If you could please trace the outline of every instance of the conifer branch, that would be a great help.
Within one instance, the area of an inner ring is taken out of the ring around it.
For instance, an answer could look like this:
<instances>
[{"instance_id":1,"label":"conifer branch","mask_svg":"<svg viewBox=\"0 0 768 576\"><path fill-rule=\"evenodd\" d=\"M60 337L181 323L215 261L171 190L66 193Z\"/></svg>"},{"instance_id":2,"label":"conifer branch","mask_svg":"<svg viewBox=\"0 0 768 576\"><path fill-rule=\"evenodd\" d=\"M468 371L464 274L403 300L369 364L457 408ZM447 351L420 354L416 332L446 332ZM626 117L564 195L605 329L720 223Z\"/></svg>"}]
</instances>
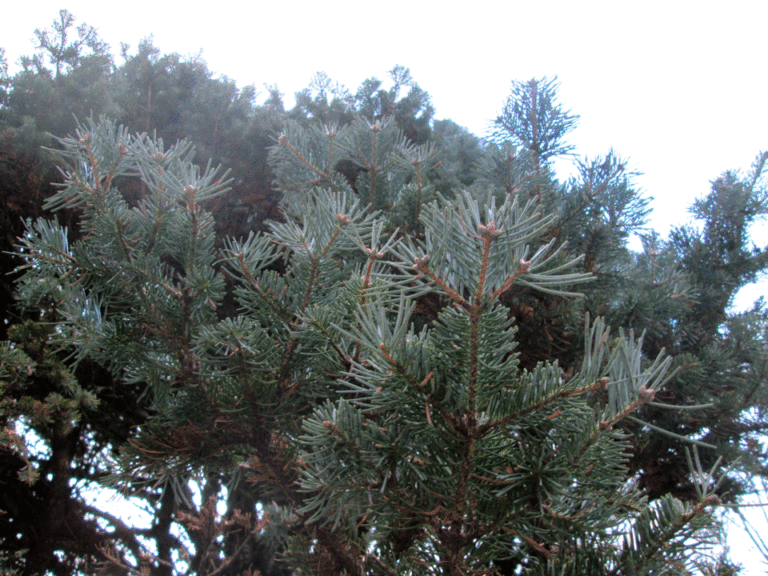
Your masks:
<instances>
[{"instance_id":1,"label":"conifer branch","mask_svg":"<svg viewBox=\"0 0 768 576\"><path fill-rule=\"evenodd\" d=\"M590 384L576 389L559 388L549 395L524 409L500 418L486 422L478 428L478 436L484 436L490 431L514 421L534 412L538 411L560 400L594 391L605 389L610 381L608 377L603 377Z\"/></svg>"},{"instance_id":2,"label":"conifer branch","mask_svg":"<svg viewBox=\"0 0 768 576\"><path fill-rule=\"evenodd\" d=\"M514 283L519 277L529 272L530 268L530 260L521 260L518 268L513 275L506 280L491 296L493 300L500 298Z\"/></svg>"},{"instance_id":3,"label":"conifer branch","mask_svg":"<svg viewBox=\"0 0 768 576\"><path fill-rule=\"evenodd\" d=\"M296 159L298 159L302 164L313 172L318 175L318 179L309 183L309 184L313 185L320 182L330 182L331 180L329 172L321 170L303 156L299 151L289 144L285 134L283 133L278 138L278 143L292 153ZM331 166L327 169L330 170Z\"/></svg>"},{"instance_id":4,"label":"conifer branch","mask_svg":"<svg viewBox=\"0 0 768 576\"><path fill-rule=\"evenodd\" d=\"M430 374L421 382L413 378L403 365L393 358L384 344L381 344L380 349L382 354L389 364L399 374L404 377L412 387L424 395L431 405L437 408L446 423L451 430L462 435L466 435L467 431L466 426L457 416L445 408L440 401L425 393L424 389L431 378Z\"/></svg>"},{"instance_id":5,"label":"conifer branch","mask_svg":"<svg viewBox=\"0 0 768 576\"><path fill-rule=\"evenodd\" d=\"M429 278L450 298L467 310L471 309L471 304L460 295L441 278L434 273L428 266L429 256L425 256L422 258L415 258L415 263L413 267Z\"/></svg>"}]
</instances>

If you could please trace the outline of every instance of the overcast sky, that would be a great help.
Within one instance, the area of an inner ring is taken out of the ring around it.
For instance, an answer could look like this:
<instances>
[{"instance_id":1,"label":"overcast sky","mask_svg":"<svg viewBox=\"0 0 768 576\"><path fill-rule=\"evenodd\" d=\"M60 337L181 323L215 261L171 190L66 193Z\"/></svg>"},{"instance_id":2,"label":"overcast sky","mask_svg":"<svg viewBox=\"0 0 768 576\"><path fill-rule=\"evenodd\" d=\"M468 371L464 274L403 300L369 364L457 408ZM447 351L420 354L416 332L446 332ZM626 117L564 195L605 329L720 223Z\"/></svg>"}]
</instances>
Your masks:
<instances>
[{"instance_id":1,"label":"overcast sky","mask_svg":"<svg viewBox=\"0 0 768 576\"><path fill-rule=\"evenodd\" d=\"M240 86L275 84L288 96L305 87L314 73L321 70L353 91L367 76L380 78L397 63L410 68L413 78L431 95L437 118L449 118L481 135L503 104L513 79L558 75L562 104L582 118L570 139L580 155L604 154L611 148L629 160L630 167L643 173L635 182L654 199L653 226L665 235L670 226L687 220L686 206L709 190L709 182L727 169L748 170L757 153L768 148L768 81L766 63L768 52L768 0L688 1L675 0L611 1L481 0L465 1L399 0L365 3L359 0L219 1L198 4L139 0L128 2L35 0L6 2L0 22L0 46L5 48L11 66L21 54L32 54L34 28L49 28L60 8L67 8L82 23L93 25L118 55L121 41L135 48L140 40L153 34L155 44L163 53L202 54L211 70L236 80ZM756 236L768 243L765 224ZM750 291L749 299L765 291L759 288Z\"/></svg>"}]
</instances>

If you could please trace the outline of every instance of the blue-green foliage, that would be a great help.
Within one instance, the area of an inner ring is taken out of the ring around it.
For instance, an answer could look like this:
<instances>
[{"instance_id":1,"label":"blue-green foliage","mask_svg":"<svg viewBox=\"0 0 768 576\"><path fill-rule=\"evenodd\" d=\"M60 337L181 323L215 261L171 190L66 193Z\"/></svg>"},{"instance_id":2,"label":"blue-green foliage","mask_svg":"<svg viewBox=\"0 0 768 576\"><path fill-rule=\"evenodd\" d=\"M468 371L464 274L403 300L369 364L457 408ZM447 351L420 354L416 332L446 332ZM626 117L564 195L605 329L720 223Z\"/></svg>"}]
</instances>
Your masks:
<instances>
[{"instance_id":1,"label":"blue-green foliage","mask_svg":"<svg viewBox=\"0 0 768 576\"><path fill-rule=\"evenodd\" d=\"M47 308L57 321L56 341L77 359L92 358L109 367L120 382L147 382L157 415L137 436L132 471L171 482L204 465L258 485L274 496L275 518L285 519L269 527L293 553L309 538L305 555L332 554L342 564L370 574L432 574L446 561L452 574L489 570L502 558L515 558L528 574L583 574L587 566L659 574L674 562L686 563L685 541L707 522L703 507L690 509L671 499L649 506L628 477L629 442L616 426L649 401L669 377L670 359L644 355L642 338L621 332L613 337L603 321L585 318L583 359L580 369L565 373L555 360L524 369L519 362L517 325L504 300L512 292L533 291L563 298L577 298L574 287L593 278L578 269L581 261L548 236L555 217L542 215L541 203L520 194L458 193L450 197L433 196L421 176L434 150L411 146L391 122L356 121L342 130L289 124L271 155L279 184L286 194L283 220L270 223L268 233L216 242L213 219L205 204L225 190L226 182L216 169L194 167L191 148L182 142L167 150L146 135L134 136L106 121L81 126L77 137L62 140L68 180L50 206L81 208L86 235L70 247L66 231L54 221L30 222L22 244L26 272L17 293L28 306ZM132 204L122 197L121 187L138 185L140 193ZM352 182L335 170L343 161L357 168ZM433 314L422 309L428 297L438 303ZM416 213L396 212L405 205L417 205Z\"/></svg>"}]
</instances>

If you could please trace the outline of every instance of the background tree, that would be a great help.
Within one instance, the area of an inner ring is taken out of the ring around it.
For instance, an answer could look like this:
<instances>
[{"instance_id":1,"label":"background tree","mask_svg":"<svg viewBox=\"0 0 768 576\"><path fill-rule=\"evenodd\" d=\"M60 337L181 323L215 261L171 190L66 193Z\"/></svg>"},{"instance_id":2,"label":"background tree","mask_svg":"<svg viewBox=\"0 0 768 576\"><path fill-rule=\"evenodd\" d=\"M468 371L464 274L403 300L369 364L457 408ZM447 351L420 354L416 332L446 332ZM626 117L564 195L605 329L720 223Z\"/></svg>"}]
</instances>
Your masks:
<instances>
[{"instance_id":1,"label":"background tree","mask_svg":"<svg viewBox=\"0 0 768 576\"><path fill-rule=\"evenodd\" d=\"M474 182L477 176L476 167L480 159L484 156L479 137L473 134L463 127L450 120L437 120L433 122L432 136L430 140L436 146L439 164L436 171L443 176L442 181L437 185L443 190L469 188Z\"/></svg>"},{"instance_id":2,"label":"background tree","mask_svg":"<svg viewBox=\"0 0 768 576\"><path fill-rule=\"evenodd\" d=\"M664 349L673 354L679 370L664 392L665 404L699 406L698 410L671 410L652 405L643 407L641 419L654 430L637 422L626 429L636 437L631 469L650 498L671 494L681 498L696 497L686 465L685 450L691 439L704 440L711 449L701 451L702 462L711 467L719 457L742 471L721 482L721 494L733 498L749 488L749 475L766 473L763 460L755 458L760 435L765 429L765 309L760 301L750 313L730 314L728 309L738 289L757 278L766 268L767 249L750 245L749 226L766 212L765 154L761 154L746 178L729 172L714 181L711 193L694 204L691 211L702 227L683 226L673 231L668 242L644 230L648 201L635 190L626 161L612 151L602 158L578 160L576 176L564 186L536 170L537 156L545 161L572 150L564 138L577 119L559 106L554 78L515 83L493 137L500 143L480 165L482 182L495 183L497 189L526 191L559 215L550 235L568 243L571 250L585 255L584 270L596 274L596 281L583 289L585 310L605 317L610 324L645 331L644 347L650 356ZM567 366L558 350L579 332L563 319L563 299L532 297L515 305L518 324L531 356L537 360L555 355ZM627 241L634 233L643 237L643 251L631 253Z\"/></svg>"},{"instance_id":3,"label":"background tree","mask_svg":"<svg viewBox=\"0 0 768 576\"><path fill-rule=\"evenodd\" d=\"M387 73L392 84L388 90L384 90L382 81L375 78L370 78L364 81L355 95L356 111L363 117L379 121L389 117L393 118L408 140L416 144L424 144L429 138L431 134L431 124L435 109L431 106L430 97L413 79L408 68L397 65Z\"/></svg>"},{"instance_id":4,"label":"background tree","mask_svg":"<svg viewBox=\"0 0 768 576\"><path fill-rule=\"evenodd\" d=\"M95 29L84 24L75 28L75 18L63 9L51 30L35 30L38 43L34 56L21 57L22 70L14 78L5 113L10 115L10 122L17 126L25 116L34 118L40 130L56 134L65 134L74 130L76 124L75 117L87 117L92 113L112 113L109 81L113 68L113 61L107 45L99 39Z\"/></svg>"},{"instance_id":5,"label":"background tree","mask_svg":"<svg viewBox=\"0 0 768 576\"><path fill-rule=\"evenodd\" d=\"M557 99L558 82L556 77L544 77L525 81L513 81L511 90L501 114L494 120L495 128L492 133L495 139L503 141L511 140L513 144L532 153L532 161L537 170L546 165L551 158L570 153L574 147L566 143L565 137L575 126L578 120L578 116L562 109Z\"/></svg>"},{"instance_id":6,"label":"background tree","mask_svg":"<svg viewBox=\"0 0 768 576\"><path fill-rule=\"evenodd\" d=\"M25 67L30 64L34 65L40 72L45 68L43 61L44 56L53 67L55 73L54 77L58 78L66 69L70 71L82 65L83 51L88 50L93 55L105 55L108 51L108 45L100 39L94 27L84 24L74 29L75 17L66 10L59 10L59 20L53 22L52 31L35 29L35 35L38 41L38 54L30 60L22 60ZM71 39L74 32L78 35L76 39Z\"/></svg>"},{"instance_id":7,"label":"background tree","mask_svg":"<svg viewBox=\"0 0 768 576\"><path fill-rule=\"evenodd\" d=\"M7 59L4 48L0 47L0 107L4 107L8 95L8 91L11 81L9 74L9 71Z\"/></svg>"}]
</instances>

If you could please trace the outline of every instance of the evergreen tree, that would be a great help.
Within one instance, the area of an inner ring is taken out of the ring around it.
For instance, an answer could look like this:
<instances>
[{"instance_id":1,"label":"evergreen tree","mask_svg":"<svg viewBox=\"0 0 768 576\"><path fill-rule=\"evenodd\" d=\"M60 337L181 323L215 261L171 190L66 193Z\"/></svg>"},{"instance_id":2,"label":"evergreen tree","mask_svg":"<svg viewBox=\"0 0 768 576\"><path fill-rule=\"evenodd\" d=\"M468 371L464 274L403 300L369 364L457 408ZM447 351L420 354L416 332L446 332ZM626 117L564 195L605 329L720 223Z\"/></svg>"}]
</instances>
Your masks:
<instances>
[{"instance_id":1,"label":"evergreen tree","mask_svg":"<svg viewBox=\"0 0 768 576\"><path fill-rule=\"evenodd\" d=\"M112 113L109 77L113 69L113 62L107 45L99 38L96 29L85 24L75 27L75 19L67 10L60 10L59 17L48 30L35 30L37 44L34 55L21 57L22 71L13 78L12 88L8 97L8 106L2 113L13 126L20 126L26 116L34 118L40 130L60 135L73 131L76 126L75 117L85 118L92 114Z\"/></svg>"},{"instance_id":2,"label":"evergreen tree","mask_svg":"<svg viewBox=\"0 0 768 576\"><path fill-rule=\"evenodd\" d=\"M316 124L342 126L353 122L358 116L373 122L392 118L403 133L406 139L416 144L425 144L431 136L431 124L434 113L429 94L420 87L411 76L409 69L402 66L396 66L387 73L391 84L387 90L383 81L374 77L365 79L354 95L345 87L321 72L314 75L308 87L296 94L296 106L285 117L303 123L308 120Z\"/></svg>"},{"instance_id":3,"label":"evergreen tree","mask_svg":"<svg viewBox=\"0 0 768 576\"><path fill-rule=\"evenodd\" d=\"M215 76L200 57L185 58L176 53L162 54L149 38L140 42L135 54L130 54L128 46L122 45L123 64L116 70L116 102L120 110L118 121L124 125L140 127L148 133L154 133L168 142L184 139L194 141L196 150L195 162L203 164L209 161L222 164L233 172L232 192L218 200L221 217L217 223L220 233L238 236L261 228L263 221L275 214L279 199L271 185L274 177L267 164L268 149L282 124L282 102L275 88L271 92L272 97L262 108L255 105L256 90L252 85L239 90L232 80Z\"/></svg>"},{"instance_id":4,"label":"evergreen tree","mask_svg":"<svg viewBox=\"0 0 768 576\"><path fill-rule=\"evenodd\" d=\"M556 78L544 77L540 79L535 78L528 81L513 81L511 91L501 114L496 118L493 133L494 139L502 141L511 140L514 145L527 150L531 153L534 165L538 169L546 165L551 158L572 152L573 146L565 142L564 137L575 127L578 117L562 109L557 99L558 83Z\"/></svg>"},{"instance_id":5,"label":"evergreen tree","mask_svg":"<svg viewBox=\"0 0 768 576\"><path fill-rule=\"evenodd\" d=\"M75 17L66 10L60 10L58 20L53 22L53 30L34 30L38 43L38 52L32 60L22 59L25 68L32 64L40 71L44 69L44 56L53 67L54 78L59 78L65 70L72 70L82 65L83 51L87 50L96 56L105 56L108 51L108 45L99 38L97 31L94 27L84 24L74 28ZM77 32L77 39L71 40L72 32Z\"/></svg>"},{"instance_id":6,"label":"evergreen tree","mask_svg":"<svg viewBox=\"0 0 768 576\"><path fill-rule=\"evenodd\" d=\"M4 48L0 47L0 109L5 105L11 80L9 75L9 71L7 59Z\"/></svg>"},{"instance_id":7,"label":"evergreen tree","mask_svg":"<svg viewBox=\"0 0 768 576\"><path fill-rule=\"evenodd\" d=\"M157 400L158 382L125 375L125 366L169 362L170 352L142 333L151 323L129 329L131 316L120 316L124 309L162 318L155 308L123 303L116 308L110 294L96 301L123 346L100 348L94 338L90 354L80 343L61 342L66 330L58 301L71 291L12 315L41 320L43 325L21 322L11 330L0 360L3 428L7 431L0 465L4 486L3 556L8 567L65 574L90 571L94 559L122 565L145 563L155 574L174 571L285 574L309 550L315 571L347 562L333 544L363 543L412 559L414 551L434 553L435 529L414 510L415 525L392 525L396 514L379 500L354 535L325 540L320 548L307 512L295 515L309 494L300 488L277 493L274 480L248 468L253 465L252 431L262 440L276 429L289 455L313 452L301 424L326 400L348 399L372 427L382 426L381 415L362 389L339 393L339 386L363 386L353 362L328 363L322 337L340 346L359 346L363 364L368 357L357 329L363 320L347 310L354 300L333 297L371 255L347 246L332 254L339 275L316 287L333 305L307 305L338 319L319 335L320 323L305 330L306 315L297 311L297 246L263 223L265 218L303 225L314 217L302 211L321 188L360 199L359 208L397 247L371 268L371 282L389 295L402 282L416 335L425 329L429 343L450 341L439 329L453 316L445 316L453 301L438 285L426 289L395 265L408 242L423 249L436 235L429 226L430 202L442 202L442 214L458 213L457 190L470 188L468 199L501 207L516 196L519 207L550 216L536 238L529 238L532 253L553 240L562 263L583 255L571 271L591 274L592 282L577 285L582 297L538 290L519 281L498 296L497 308L505 310L516 348L499 365L531 374L555 362L566 381L580 373L592 323L584 315L644 336L641 357L648 362L665 350L671 377L653 398L616 423L628 437L622 478L640 490L652 509L673 495L692 509L713 494L732 502L750 488L750 473L766 474L765 454L759 441L765 430L765 308L760 304L738 316L727 311L737 289L765 271L766 250L750 245L749 228L765 209L764 154L749 174L725 173L695 208L701 227L680 227L668 241L646 233L642 252L628 250L630 236L644 231L647 206L617 153L579 161L575 178L560 183L552 169L552 158L572 151L565 139L576 119L557 102L556 80L542 79L515 83L493 143L481 141L449 121L433 122L429 98L401 67L390 72L391 88L368 79L355 93L318 76L302 105L286 113L276 86L263 106L253 106L253 89L236 90L229 80L216 78L199 58L164 55L145 40L134 56L124 46L124 64L115 67L91 27L74 28L74 19L63 13L50 31L38 34L38 53L11 79L0 61L0 190L3 200L4 272L15 266L9 247L23 235L19 215L35 220L60 180L52 154L75 125L72 114L107 113L170 142L187 136L196 140L196 153L182 146L167 153L204 166L210 157L232 170L232 192L209 198L203 206L215 216L215 262L211 273L223 295L213 299L216 319L242 322L257 313L259 327L269 320L256 305L244 305L237 267L225 267L224 248L235 242L243 243L251 230L268 233L259 238L280 248L274 260L258 271L271 280L295 335L284 377L303 391L290 425L284 424L289 403L269 404L250 430L240 418L244 395L214 419L178 399L186 375L160 378L161 387L171 381L165 400ZM100 485L121 469L120 488L153 512L152 530L130 529L107 510L87 505L79 490ZM126 204L119 208L149 211L154 193L145 155L135 150L162 146L148 138L126 148L141 158L112 180ZM172 253L195 243L165 234L185 219L171 200L159 227L159 270L177 280L187 264ZM531 541L514 548L481 546L480 560L505 575L541 561ZM58 224L80 257L99 252L80 237L82 204L58 209ZM164 337L180 362L186 357L194 372L212 360L198 361L184 349L201 320L188 321L189 331L168 323ZM700 493L702 474L691 472L687 457L693 441L703 444L693 468L714 472L719 458L728 472ZM148 342L150 357L125 362L123 372L104 355ZM394 305L373 289L354 293L366 310L383 297L385 320L396 320ZM25 451L14 422L37 435L39 448ZM587 394L586 404L594 411L604 407L607 390ZM533 542L546 547L552 533L538 526ZM426 430L436 424L435 406L425 405ZM326 385L307 392L305 383L320 373ZM244 456L222 459L233 441ZM8 295L19 274L2 276ZM97 282L82 281L89 294L100 294ZM278 349L283 340L269 332L265 339ZM231 369L207 372L208 384ZM287 200L281 212L276 201L284 192Z\"/></svg>"},{"instance_id":8,"label":"evergreen tree","mask_svg":"<svg viewBox=\"0 0 768 576\"><path fill-rule=\"evenodd\" d=\"M24 60L25 67L16 77L8 77L4 60L0 61L2 88L0 160L0 191L5 209L2 214L2 318L0 337L15 348L39 350L29 358L52 352L38 341L49 331L23 322L30 315L13 308L11 294L18 275L12 246L24 232L22 219L42 216L44 203L62 180L50 149L59 147L52 135L62 137L75 130L74 115L110 113L123 122L144 127L171 141L189 136L196 141L195 161L205 163L210 157L232 169L231 192L216 198L208 207L216 212L218 238L247 236L250 231L262 229L265 218L280 218L277 208L278 192L272 188L273 175L266 157L283 120L282 96L276 87L268 87L269 99L261 106L254 106L251 86L238 91L227 78L215 78L199 57L190 59L163 54L148 41L143 42L134 56L124 44L122 65L115 67L92 27L75 25L73 16L62 13L50 30L37 31L37 52ZM143 537L150 549L171 550L174 542L172 517L191 511L182 503L140 479L121 488L154 516L152 533L127 527L106 508L92 507L81 491L84 485L93 489L114 471L113 457L130 438L130 429L144 425L150 408L145 384L115 386L109 373L96 363L83 359L69 376L81 390L95 397L100 409L75 405L76 423L71 429L58 428L55 434L46 423L62 392L59 380L35 372L36 361L27 362L29 378L4 388L4 400L22 408L7 411L8 431L14 432L13 421L25 421L24 437L12 436L14 442L37 437L35 448L21 457L13 451L3 451L0 457L5 489L3 553L12 559L23 550L36 549L26 565L28 574L45 569L64 574L83 568L104 543L138 552ZM77 208L58 211L59 222L67 227L71 243L80 237ZM120 177L121 189L129 202L135 202L144 189L140 179ZM258 549L243 562L268 574L273 553ZM249 490L230 491L229 508L249 509L255 501ZM220 314L234 314L232 297L219 304ZM202 483L210 487L224 481L215 475ZM48 510L57 510L61 521L51 522ZM225 548L230 550L237 538L233 531ZM45 472L52 469L69 470L54 477ZM253 555L264 558L263 564L254 564ZM311 121L297 113L299 122ZM71 538L76 526L77 543Z\"/></svg>"},{"instance_id":9,"label":"evergreen tree","mask_svg":"<svg viewBox=\"0 0 768 576\"><path fill-rule=\"evenodd\" d=\"M56 145L51 135L63 136L74 130L77 124L75 118L115 112L111 102L110 78L113 71L113 64L106 45L99 38L95 29L85 24L75 27L75 17L63 9L49 30L35 29L36 46L34 55L21 57L22 70L12 77L8 75L7 62L0 56L0 197L3 207L0 222L2 229L0 260L2 271L0 306L3 320L0 331L4 341L10 313L14 263L11 255L16 239L23 231L22 219L43 215L43 201L53 193L60 178L54 157L44 148ZM75 223L70 214L60 214L63 223L71 225Z\"/></svg>"},{"instance_id":10,"label":"evergreen tree","mask_svg":"<svg viewBox=\"0 0 768 576\"><path fill-rule=\"evenodd\" d=\"M570 153L571 147L564 138L577 119L558 104L556 81L548 78L515 83L494 134L496 142L478 164L478 181L500 192L528 194L557 216L549 235L567 243L568 250L584 255L583 270L595 274L595 281L583 288L583 310L604 317L612 325L645 332L644 351L652 357L664 350L673 355L676 371L662 395L664 407L654 402L641 408L638 420L628 419L623 428L634 437L630 470L651 500L671 494L683 499L698 498L687 464L686 450L695 439L707 445L700 459L709 468L719 460L735 472L720 480L718 494L732 501L751 487L750 475L766 475L766 460L755 448L768 425L765 415L766 310L761 301L748 313L730 315L728 309L738 289L765 273L768 250L750 244L750 226L765 213L766 200L765 173L766 153L759 155L749 175L728 172L713 182L712 192L694 205L691 211L702 227L680 226L667 242L645 229L648 200L635 189L626 161L612 151L600 158L577 160L577 175L564 185L554 179L548 162L557 155ZM565 299L529 294L510 302L521 338L520 357L533 363L556 356L567 371L579 358L568 353L580 331L572 321L574 310ZM629 250L628 240L633 233L642 236L643 248L638 254Z\"/></svg>"},{"instance_id":11,"label":"evergreen tree","mask_svg":"<svg viewBox=\"0 0 768 576\"><path fill-rule=\"evenodd\" d=\"M284 194L285 219L265 234L226 240L223 254L216 253L212 216L203 207L223 192L225 183L216 171L195 169L189 148L182 143L170 148L104 121L80 127L76 138L63 139L67 186L49 202L51 208L78 207L86 235L70 246L65 229L54 221L29 222L22 249L26 272L19 284L19 298L58 321L50 344L107 367L119 385L146 385L153 412L122 453L122 481L145 479L165 488L162 499L184 501L189 479L197 473L208 479L201 504L175 516L195 545L182 556L183 541L167 542L154 556L119 546L102 550L110 563L168 574L176 557L197 573L260 569L255 550L277 550L278 568L306 574L497 573L503 561L528 574L659 574L694 567L704 549L687 546L690 539L707 540L708 507L717 502L709 472L694 465L698 501L686 503L667 496L650 504L627 473L630 446L619 425L664 390L672 360L663 354L647 357L640 334L611 331L601 319L584 318L581 361L567 372L555 361L521 366L516 329L505 301L531 291L574 301L573 288L591 279L548 233L556 219L525 196L460 193L425 204L398 230L391 219L426 151L407 142L390 123L355 122L343 131L291 129L280 138L271 159ZM224 480L231 496L251 491L249 507L217 516L213 498ZM120 178L141 178L148 192L131 206L119 192ZM345 178L333 174L329 154L364 167L352 187ZM217 311L227 292L228 275L240 313L224 317Z\"/></svg>"}]
</instances>

